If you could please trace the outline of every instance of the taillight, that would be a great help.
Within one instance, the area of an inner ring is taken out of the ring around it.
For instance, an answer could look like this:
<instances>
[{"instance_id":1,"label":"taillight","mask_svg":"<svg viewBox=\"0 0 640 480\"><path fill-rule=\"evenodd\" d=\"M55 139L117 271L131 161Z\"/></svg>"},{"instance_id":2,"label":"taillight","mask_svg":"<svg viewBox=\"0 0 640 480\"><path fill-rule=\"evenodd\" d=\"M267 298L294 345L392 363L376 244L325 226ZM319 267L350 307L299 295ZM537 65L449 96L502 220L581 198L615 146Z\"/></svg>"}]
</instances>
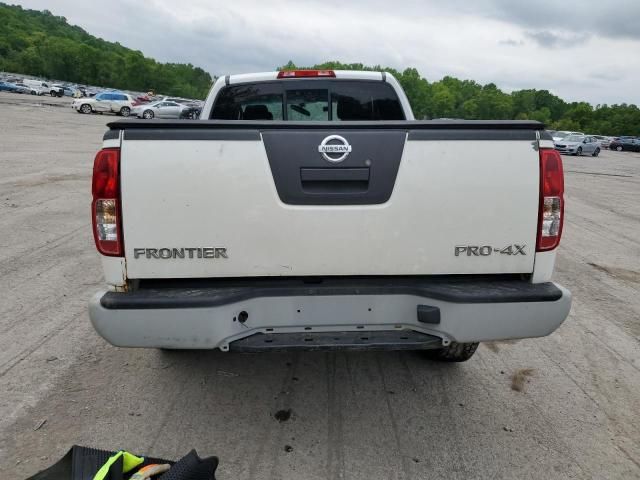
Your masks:
<instances>
[{"instance_id":1,"label":"taillight","mask_svg":"<svg viewBox=\"0 0 640 480\"><path fill-rule=\"evenodd\" d=\"M108 256L123 256L123 250L120 197L120 178L119 174L120 148L106 148L99 151L96 156L94 162L92 185L92 213L93 231L96 247L101 254Z\"/></svg>"},{"instance_id":2,"label":"taillight","mask_svg":"<svg viewBox=\"0 0 640 480\"><path fill-rule=\"evenodd\" d=\"M277 77L278 79L289 78L314 77L336 77L334 70L291 70L289 71L280 71Z\"/></svg>"},{"instance_id":3,"label":"taillight","mask_svg":"<svg viewBox=\"0 0 640 480\"><path fill-rule=\"evenodd\" d=\"M540 199L537 242L536 251L547 251L556 248L559 244L562 232L563 224L564 202L563 196L564 192L564 185L562 161L560 154L555 149L540 149Z\"/></svg>"}]
</instances>

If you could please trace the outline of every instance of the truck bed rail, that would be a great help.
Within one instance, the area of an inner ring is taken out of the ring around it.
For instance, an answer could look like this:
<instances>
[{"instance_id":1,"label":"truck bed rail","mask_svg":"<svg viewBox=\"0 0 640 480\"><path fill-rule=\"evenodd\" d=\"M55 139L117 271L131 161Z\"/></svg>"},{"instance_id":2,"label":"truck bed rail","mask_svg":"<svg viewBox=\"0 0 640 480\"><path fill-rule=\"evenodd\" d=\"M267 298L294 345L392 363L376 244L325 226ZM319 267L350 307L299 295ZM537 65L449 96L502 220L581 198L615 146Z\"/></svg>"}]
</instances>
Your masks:
<instances>
[{"instance_id":1,"label":"truck bed rail","mask_svg":"<svg viewBox=\"0 0 640 480\"><path fill-rule=\"evenodd\" d=\"M218 129L238 129L242 130L251 129L263 130L286 129L322 130L331 129L371 129L430 130L544 130L545 126L541 122L525 120L429 120L365 121L317 122L276 121L248 120L199 120L195 121L155 119L151 120L143 120L123 119L106 124L112 130L145 129L179 129L183 130Z\"/></svg>"}]
</instances>

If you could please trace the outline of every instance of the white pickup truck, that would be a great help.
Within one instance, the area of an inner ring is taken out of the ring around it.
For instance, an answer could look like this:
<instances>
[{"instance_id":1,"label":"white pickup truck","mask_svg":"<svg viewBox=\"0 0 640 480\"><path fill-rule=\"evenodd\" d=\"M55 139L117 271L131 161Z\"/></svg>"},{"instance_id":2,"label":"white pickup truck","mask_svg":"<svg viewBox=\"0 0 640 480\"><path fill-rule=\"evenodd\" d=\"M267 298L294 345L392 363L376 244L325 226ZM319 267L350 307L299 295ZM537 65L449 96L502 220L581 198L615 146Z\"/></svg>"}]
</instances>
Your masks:
<instances>
[{"instance_id":1,"label":"white pickup truck","mask_svg":"<svg viewBox=\"0 0 640 480\"><path fill-rule=\"evenodd\" d=\"M393 75L378 72L307 70L228 76L218 79L207 98L199 121L118 121L110 124L94 163L92 212L94 235L108 286L90 301L90 319L99 334L115 346L252 352L295 349L423 349L433 358L449 361L467 361L481 341L544 336L554 331L570 313L571 295L566 289L550 281L563 224L563 171L560 157L541 123L529 121L415 121L406 96Z\"/></svg>"}]
</instances>

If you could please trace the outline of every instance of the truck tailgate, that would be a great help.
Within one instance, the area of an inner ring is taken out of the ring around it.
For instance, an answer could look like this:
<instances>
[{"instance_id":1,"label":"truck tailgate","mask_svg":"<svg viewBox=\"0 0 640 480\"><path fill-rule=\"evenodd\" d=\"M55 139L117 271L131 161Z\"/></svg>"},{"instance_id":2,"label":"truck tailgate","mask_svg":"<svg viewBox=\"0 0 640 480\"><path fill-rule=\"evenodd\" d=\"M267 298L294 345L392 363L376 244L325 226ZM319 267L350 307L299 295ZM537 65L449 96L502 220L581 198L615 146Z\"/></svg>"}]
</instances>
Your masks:
<instances>
[{"instance_id":1,"label":"truck tailgate","mask_svg":"<svg viewBox=\"0 0 640 480\"><path fill-rule=\"evenodd\" d=\"M535 128L423 128L416 122L399 122L374 128L328 125L305 128L299 125L246 126L231 129L213 123L195 128L123 128L121 146L121 196L127 278L166 278L272 276L482 274L531 273L534 263L539 199L539 162ZM325 159L317 147L330 135L340 135L351 147L351 152L339 164Z\"/></svg>"}]
</instances>

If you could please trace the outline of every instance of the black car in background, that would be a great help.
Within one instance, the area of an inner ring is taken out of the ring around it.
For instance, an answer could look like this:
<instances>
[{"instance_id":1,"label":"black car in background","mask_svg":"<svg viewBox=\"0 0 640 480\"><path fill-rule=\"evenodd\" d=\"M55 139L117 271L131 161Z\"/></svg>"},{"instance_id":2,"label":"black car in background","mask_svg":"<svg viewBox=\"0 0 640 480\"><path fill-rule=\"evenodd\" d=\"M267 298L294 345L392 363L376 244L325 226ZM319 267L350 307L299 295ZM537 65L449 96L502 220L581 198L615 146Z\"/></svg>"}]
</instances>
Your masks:
<instances>
[{"instance_id":1,"label":"black car in background","mask_svg":"<svg viewBox=\"0 0 640 480\"><path fill-rule=\"evenodd\" d=\"M180 119L189 119L194 120L199 119L200 114L202 109L202 104L198 103L187 103L185 108L182 109L180 113Z\"/></svg>"},{"instance_id":2,"label":"black car in background","mask_svg":"<svg viewBox=\"0 0 640 480\"><path fill-rule=\"evenodd\" d=\"M640 152L640 139L636 138L626 137L619 137L621 138L611 141L609 148L610 150L623 151L631 151Z\"/></svg>"}]
</instances>

